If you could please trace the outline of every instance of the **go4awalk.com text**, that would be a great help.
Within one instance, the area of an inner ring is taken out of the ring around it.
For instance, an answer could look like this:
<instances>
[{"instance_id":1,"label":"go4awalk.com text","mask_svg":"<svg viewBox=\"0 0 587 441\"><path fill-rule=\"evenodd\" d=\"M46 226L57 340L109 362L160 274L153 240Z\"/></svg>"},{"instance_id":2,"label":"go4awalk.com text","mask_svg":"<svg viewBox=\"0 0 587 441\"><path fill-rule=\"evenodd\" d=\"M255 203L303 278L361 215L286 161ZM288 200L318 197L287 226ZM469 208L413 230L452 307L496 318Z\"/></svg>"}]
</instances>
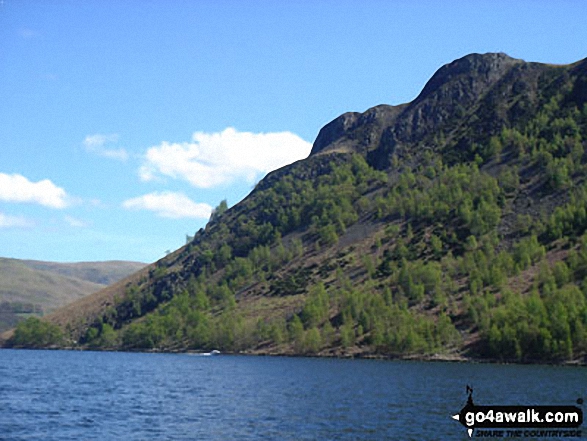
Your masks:
<instances>
[{"instance_id":1,"label":"go4awalk.com text","mask_svg":"<svg viewBox=\"0 0 587 441\"><path fill-rule=\"evenodd\" d=\"M475 405L472 398L472 389L467 385L468 401L458 414L453 415L453 419L459 421L467 430L469 437L487 437L514 438L530 437L534 438L555 437L582 437L580 428L583 422L583 415L581 407L573 405L549 406L527 406ZM578 399L577 404L582 405L584 400Z\"/></svg>"}]
</instances>

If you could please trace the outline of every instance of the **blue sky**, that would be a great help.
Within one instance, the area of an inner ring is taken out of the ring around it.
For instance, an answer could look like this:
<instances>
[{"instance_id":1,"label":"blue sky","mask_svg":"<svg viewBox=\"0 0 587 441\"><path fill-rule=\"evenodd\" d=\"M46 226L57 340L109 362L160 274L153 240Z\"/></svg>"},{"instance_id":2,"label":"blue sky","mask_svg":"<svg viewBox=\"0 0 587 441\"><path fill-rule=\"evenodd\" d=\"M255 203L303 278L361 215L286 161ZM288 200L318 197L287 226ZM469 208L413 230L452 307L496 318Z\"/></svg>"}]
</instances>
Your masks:
<instances>
[{"instance_id":1,"label":"blue sky","mask_svg":"<svg viewBox=\"0 0 587 441\"><path fill-rule=\"evenodd\" d=\"M210 209L226 198L230 206L241 200L268 171L307 156L320 127L344 112L365 110L379 104L398 104L411 101L440 66L472 52L501 52L530 61L565 64L587 57L587 2L579 0L538 1L329 1L215 1L0 0L0 257L62 261L123 260L154 261L185 243L185 237L206 224Z\"/></svg>"}]
</instances>

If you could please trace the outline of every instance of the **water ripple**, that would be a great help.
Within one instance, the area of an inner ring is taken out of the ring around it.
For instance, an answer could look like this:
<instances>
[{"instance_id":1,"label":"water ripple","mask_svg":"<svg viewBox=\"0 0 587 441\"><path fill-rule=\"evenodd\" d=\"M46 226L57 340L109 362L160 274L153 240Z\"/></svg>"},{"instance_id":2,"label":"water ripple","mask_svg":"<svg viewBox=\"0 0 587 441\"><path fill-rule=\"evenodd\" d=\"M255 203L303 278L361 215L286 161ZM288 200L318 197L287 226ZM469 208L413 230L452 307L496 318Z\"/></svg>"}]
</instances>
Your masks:
<instances>
[{"instance_id":1,"label":"water ripple","mask_svg":"<svg viewBox=\"0 0 587 441\"><path fill-rule=\"evenodd\" d=\"M195 440L295 440L462 439L463 429L449 417L463 406L465 397L464 384L473 383L477 399L487 403L510 404L531 403L554 404L572 404L580 394L586 395L587 370L533 366L504 366L437 363L395 362L223 356L215 357L192 357L183 355L1 350L0 356L0 438L8 440Z\"/></svg>"}]
</instances>

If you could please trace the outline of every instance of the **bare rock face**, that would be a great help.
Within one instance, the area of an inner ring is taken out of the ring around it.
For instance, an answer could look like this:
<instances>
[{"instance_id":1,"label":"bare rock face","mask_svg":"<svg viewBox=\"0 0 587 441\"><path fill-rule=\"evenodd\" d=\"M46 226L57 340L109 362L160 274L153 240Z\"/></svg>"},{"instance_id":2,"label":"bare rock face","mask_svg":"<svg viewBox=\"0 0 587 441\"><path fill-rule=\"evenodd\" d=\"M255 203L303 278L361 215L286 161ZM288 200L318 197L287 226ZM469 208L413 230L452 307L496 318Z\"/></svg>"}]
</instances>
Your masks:
<instances>
[{"instance_id":1,"label":"bare rock face","mask_svg":"<svg viewBox=\"0 0 587 441\"><path fill-rule=\"evenodd\" d=\"M363 153L378 147L382 132L385 128L392 124L396 117L401 112L402 106L379 105L370 109L363 113L351 112L342 115L326 125L320 131L312 148L311 155L334 152L350 152Z\"/></svg>"},{"instance_id":2,"label":"bare rock face","mask_svg":"<svg viewBox=\"0 0 587 441\"><path fill-rule=\"evenodd\" d=\"M523 62L512 58L502 53L472 54L441 67L428 82L420 94L408 107L399 118L393 130L396 139L401 142L417 142L426 134L436 129L456 117L462 117L469 110L516 65Z\"/></svg>"},{"instance_id":3,"label":"bare rock face","mask_svg":"<svg viewBox=\"0 0 587 441\"><path fill-rule=\"evenodd\" d=\"M512 121L521 121L532 116L540 104L540 91L560 87L566 75L576 77L574 94L579 109L587 99L587 82L584 78L587 70L587 59L576 63L569 69L564 67L537 63L528 63L501 53L467 55L440 68L427 83L416 99L409 103L397 106L380 105L372 108L363 113L351 112L343 114L322 128L313 146L311 156L335 153L357 153L366 156L369 163L376 168L383 169L390 167L392 155L403 157L413 154L414 150L425 148L440 149L444 147L430 135L448 140L451 152L447 162L464 159L459 151L471 150L467 147L482 138L501 132L503 127L511 126ZM451 140L458 141L450 144Z\"/></svg>"},{"instance_id":4,"label":"bare rock face","mask_svg":"<svg viewBox=\"0 0 587 441\"><path fill-rule=\"evenodd\" d=\"M432 130L459 115L476 102L514 66L523 63L502 53L472 54L444 66L437 71L426 85L420 94L413 102L398 106L379 105L370 109L363 113L351 112L343 114L322 128L317 137L312 149L311 155L335 152L354 152L363 154L385 145L389 148L397 143L413 143Z\"/></svg>"},{"instance_id":5,"label":"bare rock face","mask_svg":"<svg viewBox=\"0 0 587 441\"><path fill-rule=\"evenodd\" d=\"M349 135L356 126L356 123L361 113L355 112L348 112L338 117L323 127L320 131L313 145L311 153L312 155L322 152L328 147L340 142L342 140Z\"/></svg>"},{"instance_id":6,"label":"bare rock face","mask_svg":"<svg viewBox=\"0 0 587 441\"><path fill-rule=\"evenodd\" d=\"M432 95L437 93L437 99L466 100L461 104L465 106L467 101L474 101L501 78L513 66L524 62L513 58L503 53L489 53L487 54L471 54L443 66L431 78L413 104L416 105Z\"/></svg>"}]
</instances>

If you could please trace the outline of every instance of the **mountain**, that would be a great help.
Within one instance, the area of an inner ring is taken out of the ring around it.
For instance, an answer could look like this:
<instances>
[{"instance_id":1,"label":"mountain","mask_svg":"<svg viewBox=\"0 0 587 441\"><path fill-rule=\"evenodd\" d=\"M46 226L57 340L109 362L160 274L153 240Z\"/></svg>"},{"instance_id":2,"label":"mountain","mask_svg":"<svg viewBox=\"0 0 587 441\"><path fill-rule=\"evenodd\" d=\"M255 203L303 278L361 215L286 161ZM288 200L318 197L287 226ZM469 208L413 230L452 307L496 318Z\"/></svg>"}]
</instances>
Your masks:
<instances>
[{"instance_id":1,"label":"mountain","mask_svg":"<svg viewBox=\"0 0 587 441\"><path fill-rule=\"evenodd\" d=\"M62 263L41 261L29 260L23 260L22 263L32 269L45 271L70 277L101 285L109 285L134 273L147 265L141 262L125 261L78 262L68 263Z\"/></svg>"},{"instance_id":2,"label":"mountain","mask_svg":"<svg viewBox=\"0 0 587 441\"><path fill-rule=\"evenodd\" d=\"M348 112L321 128L309 157L268 174L242 202L227 210L221 204L206 227L197 232L191 243L119 283L57 311L45 321L30 320L20 325L6 344L14 346L73 346L85 348L160 350L172 351L214 349L249 353L418 358L478 359L523 362L587 362L587 152L587 60L564 66L528 62L493 53L469 55L439 68L414 101L397 106L379 105L362 113Z\"/></svg>"},{"instance_id":3,"label":"mountain","mask_svg":"<svg viewBox=\"0 0 587 441\"><path fill-rule=\"evenodd\" d=\"M120 261L102 262L61 263L0 258L0 331L8 329L16 324L21 315L47 313L90 294L99 291L108 285L137 271L146 265L138 262L124 262Z\"/></svg>"}]
</instances>

